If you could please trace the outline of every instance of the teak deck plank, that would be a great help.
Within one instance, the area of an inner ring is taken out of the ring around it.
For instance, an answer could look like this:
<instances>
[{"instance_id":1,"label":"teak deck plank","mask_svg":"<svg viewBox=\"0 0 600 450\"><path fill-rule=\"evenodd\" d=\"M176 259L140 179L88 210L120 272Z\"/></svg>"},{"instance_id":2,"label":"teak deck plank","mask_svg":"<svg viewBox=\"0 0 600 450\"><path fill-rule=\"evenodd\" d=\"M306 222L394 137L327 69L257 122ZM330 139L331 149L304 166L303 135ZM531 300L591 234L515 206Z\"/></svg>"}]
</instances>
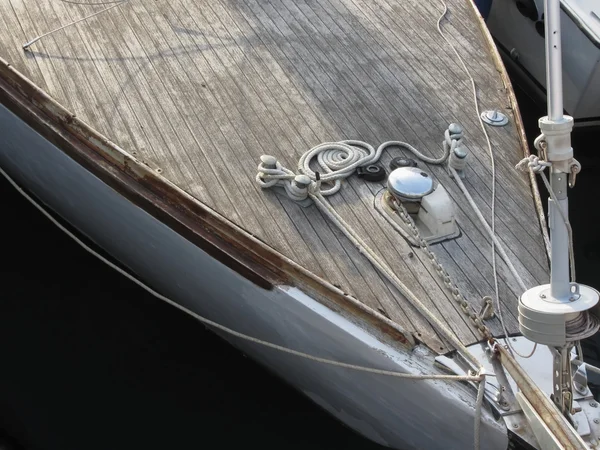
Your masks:
<instances>
[{"instance_id":1,"label":"teak deck plank","mask_svg":"<svg viewBox=\"0 0 600 450\"><path fill-rule=\"evenodd\" d=\"M395 289L314 206L301 207L276 191L262 191L254 180L260 155L273 154L286 166L294 170L301 154L320 142L359 138L376 146L387 140L405 140L430 156L442 153L443 132L451 122L460 123L465 129L465 143L470 152L465 182L487 221L491 220L491 161L473 104L470 80L435 26L442 11L442 2L375 0L184 0L145 2L133 0L96 17L53 34L34 44L28 53L19 47L37 34L61 26L102 8L45 0L33 4L20 0L0 1L0 55L75 114L160 174L264 243L378 311L431 345L442 341L424 317ZM480 108L501 109L511 120L505 128L487 128L493 147L496 166L496 232L528 286L547 281L548 265L529 178L513 169L524 153L506 88L469 0L448 0L448 14L441 25L466 62L476 83ZM373 207L374 197L384 184L366 183L353 175L329 201L418 297L468 345L481 338L448 292L423 251L408 244ZM485 294L494 297L490 239L445 168L421 164L447 189L454 202L462 236L431 247L476 310ZM517 332L516 303L521 290L499 255L497 261L501 300L508 332ZM393 149L381 159L384 166L401 151ZM494 333L503 333L496 318L488 323Z\"/></svg>"}]
</instances>

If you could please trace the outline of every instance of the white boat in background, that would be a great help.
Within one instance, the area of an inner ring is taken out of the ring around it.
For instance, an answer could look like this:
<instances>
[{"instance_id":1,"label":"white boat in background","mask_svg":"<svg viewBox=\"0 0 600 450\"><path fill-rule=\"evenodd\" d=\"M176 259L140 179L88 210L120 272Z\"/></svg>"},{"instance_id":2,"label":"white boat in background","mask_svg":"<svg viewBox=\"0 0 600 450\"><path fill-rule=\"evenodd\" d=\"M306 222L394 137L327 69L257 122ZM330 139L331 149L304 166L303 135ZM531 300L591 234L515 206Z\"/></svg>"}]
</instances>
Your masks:
<instances>
[{"instance_id":1,"label":"white boat in background","mask_svg":"<svg viewBox=\"0 0 600 450\"><path fill-rule=\"evenodd\" d=\"M564 106L566 113L574 117L576 126L600 126L600 0L561 0ZM513 81L520 85L527 94L540 103L545 103L547 83L544 50L545 43L544 33L545 25L544 0L493 0L486 21L491 33L494 38Z\"/></svg>"}]
</instances>

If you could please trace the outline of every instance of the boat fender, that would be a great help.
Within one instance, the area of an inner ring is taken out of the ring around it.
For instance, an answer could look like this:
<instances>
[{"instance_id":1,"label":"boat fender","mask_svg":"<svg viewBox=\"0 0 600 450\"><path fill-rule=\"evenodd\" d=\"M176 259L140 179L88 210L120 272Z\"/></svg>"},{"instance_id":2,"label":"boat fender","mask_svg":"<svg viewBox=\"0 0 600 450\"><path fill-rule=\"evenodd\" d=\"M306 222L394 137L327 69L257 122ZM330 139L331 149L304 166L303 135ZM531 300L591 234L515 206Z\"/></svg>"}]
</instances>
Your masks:
<instances>
[{"instance_id":1,"label":"boat fender","mask_svg":"<svg viewBox=\"0 0 600 450\"><path fill-rule=\"evenodd\" d=\"M377 182L383 181L386 177L386 171L381 165L377 164L369 164L368 166L362 167L357 168L357 175L366 181Z\"/></svg>"}]
</instances>

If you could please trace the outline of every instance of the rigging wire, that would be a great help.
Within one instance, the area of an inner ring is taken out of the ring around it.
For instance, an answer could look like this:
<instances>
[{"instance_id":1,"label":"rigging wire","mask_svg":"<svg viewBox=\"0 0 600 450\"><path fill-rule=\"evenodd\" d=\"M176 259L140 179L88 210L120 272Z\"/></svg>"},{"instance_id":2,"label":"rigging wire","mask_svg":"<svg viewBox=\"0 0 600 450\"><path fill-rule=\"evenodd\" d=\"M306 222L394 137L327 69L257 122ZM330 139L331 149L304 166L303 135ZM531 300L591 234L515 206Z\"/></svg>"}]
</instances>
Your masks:
<instances>
[{"instance_id":1,"label":"rigging wire","mask_svg":"<svg viewBox=\"0 0 600 450\"><path fill-rule=\"evenodd\" d=\"M443 0L439 0L444 9L437 22L437 28L440 35L450 47L462 66L471 84L474 105L476 114L482 131L486 140L490 161L490 168L492 177L491 182L491 215L490 219L491 239L491 249L492 267L497 314L506 337L509 335L503 316L499 293L499 287L496 256L496 234L495 230L496 208L496 171L494 154L490 138L482 119L478 100L476 83L465 62L455 47L442 30L441 23L448 11L447 3ZM506 339L510 351L523 358L530 358L535 352L538 344L534 343L533 349L529 355L522 355L510 344L510 340ZM478 209L474 202L470 202L472 206ZM455 175L455 179L460 179Z\"/></svg>"}]
</instances>

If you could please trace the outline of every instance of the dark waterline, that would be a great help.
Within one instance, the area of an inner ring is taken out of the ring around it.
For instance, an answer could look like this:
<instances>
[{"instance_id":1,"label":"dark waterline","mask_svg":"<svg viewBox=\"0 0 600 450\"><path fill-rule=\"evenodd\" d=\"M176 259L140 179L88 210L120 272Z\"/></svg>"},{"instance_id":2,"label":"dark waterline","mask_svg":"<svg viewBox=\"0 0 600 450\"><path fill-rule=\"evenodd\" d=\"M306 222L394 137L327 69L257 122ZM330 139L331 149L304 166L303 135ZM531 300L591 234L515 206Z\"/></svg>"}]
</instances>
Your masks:
<instances>
[{"instance_id":1,"label":"dark waterline","mask_svg":"<svg viewBox=\"0 0 600 450\"><path fill-rule=\"evenodd\" d=\"M181 312L161 303L80 249L27 203L5 181L0 180L2 234L0 324L0 431L9 434L27 450L46 449L182 449L247 447L305 449L381 449L343 426L309 401ZM577 156L585 166L571 197L571 208L576 240L579 280L597 286L600 241L594 229L600 214L598 208L589 208L589 201L597 192L597 158L593 148L584 149L596 139L594 135L579 133L574 142ZM521 107L530 139L537 133L536 121L541 112L521 96ZM588 344L585 348L592 360L598 361L597 345Z\"/></svg>"}]
</instances>

